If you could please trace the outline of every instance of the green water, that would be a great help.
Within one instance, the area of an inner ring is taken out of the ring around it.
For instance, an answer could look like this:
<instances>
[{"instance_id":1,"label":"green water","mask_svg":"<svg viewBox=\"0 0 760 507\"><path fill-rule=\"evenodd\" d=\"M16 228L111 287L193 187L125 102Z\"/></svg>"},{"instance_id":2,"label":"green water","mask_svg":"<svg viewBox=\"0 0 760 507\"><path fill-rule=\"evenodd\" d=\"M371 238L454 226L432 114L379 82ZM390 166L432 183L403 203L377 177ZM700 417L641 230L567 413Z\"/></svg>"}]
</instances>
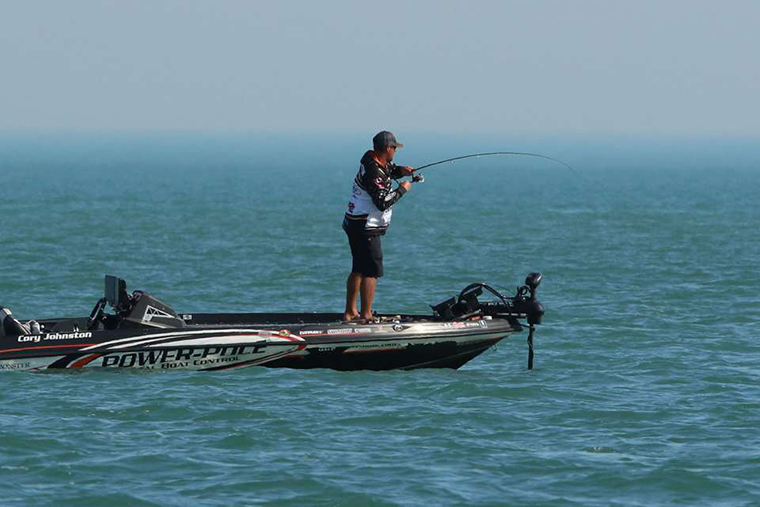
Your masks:
<instances>
[{"instance_id":1,"label":"green water","mask_svg":"<svg viewBox=\"0 0 760 507\"><path fill-rule=\"evenodd\" d=\"M213 373L132 373L95 371L78 374L5 373L0 378L0 505L653 505L756 505L760 503L760 233L760 157L722 156L721 147L682 144L676 157L662 144L637 148L609 146L603 156L567 143L558 152L581 171L582 177L541 161L490 159L435 169L396 206L392 227L384 242L387 276L378 284L377 310L420 312L476 280L512 288L534 269L544 273L540 294L548 312L536 338L536 370L526 371L525 335L517 335L457 371L357 372L267 370L263 368ZM0 236L3 242L0 275L0 302L22 318L85 315L101 295L103 273L127 278L131 289L146 289L181 311L341 311L350 257L340 223L363 144L204 138L89 139L39 140L7 138L0 142ZM467 150L428 139L416 148L408 141L401 162L417 165ZM470 148L527 149L532 146L474 145Z\"/></svg>"}]
</instances>

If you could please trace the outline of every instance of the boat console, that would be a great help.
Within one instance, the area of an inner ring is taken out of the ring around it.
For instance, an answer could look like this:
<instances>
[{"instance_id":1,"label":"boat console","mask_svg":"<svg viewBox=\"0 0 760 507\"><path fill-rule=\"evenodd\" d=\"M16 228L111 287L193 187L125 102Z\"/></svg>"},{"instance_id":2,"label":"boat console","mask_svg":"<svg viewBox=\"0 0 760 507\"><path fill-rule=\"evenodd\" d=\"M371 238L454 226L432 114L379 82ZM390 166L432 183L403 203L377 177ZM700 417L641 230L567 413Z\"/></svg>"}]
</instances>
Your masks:
<instances>
[{"instance_id":1,"label":"boat console","mask_svg":"<svg viewBox=\"0 0 760 507\"><path fill-rule=\"evenodd\" d=\"M88 330L99 329L129 329L145 327L152 328L182 328L186 325L174 309L159 300L148 293L141 291L134 291L131 295L127 293L125 280L106 274L105 281L105 297L100 299L91 313L88 323ZM114 315L105 314L106 305L110 305L114 312Z\"/></svg>"}]
</instances>

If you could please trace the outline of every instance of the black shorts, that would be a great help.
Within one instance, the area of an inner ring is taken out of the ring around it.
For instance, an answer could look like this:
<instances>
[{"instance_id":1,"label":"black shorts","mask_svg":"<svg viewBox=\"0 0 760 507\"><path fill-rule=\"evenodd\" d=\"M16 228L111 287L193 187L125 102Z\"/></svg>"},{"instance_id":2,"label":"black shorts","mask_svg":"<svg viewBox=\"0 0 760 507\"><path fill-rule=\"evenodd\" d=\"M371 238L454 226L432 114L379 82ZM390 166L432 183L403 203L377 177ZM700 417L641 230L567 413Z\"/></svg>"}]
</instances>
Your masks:
<instances>
[{"instance_id":1,"label":"black shorts","mask_svg":"<svg viewBox=\"0 0 760 507\"><path fill-rule=\"evenodd\" d=\"M370 235L360 232L352 232L346 231L348 238L353 260L352 267L352 273L357 273L369 277L379 278L383 276L383 258L380 235Z\"/></svg>"}]
</instances>

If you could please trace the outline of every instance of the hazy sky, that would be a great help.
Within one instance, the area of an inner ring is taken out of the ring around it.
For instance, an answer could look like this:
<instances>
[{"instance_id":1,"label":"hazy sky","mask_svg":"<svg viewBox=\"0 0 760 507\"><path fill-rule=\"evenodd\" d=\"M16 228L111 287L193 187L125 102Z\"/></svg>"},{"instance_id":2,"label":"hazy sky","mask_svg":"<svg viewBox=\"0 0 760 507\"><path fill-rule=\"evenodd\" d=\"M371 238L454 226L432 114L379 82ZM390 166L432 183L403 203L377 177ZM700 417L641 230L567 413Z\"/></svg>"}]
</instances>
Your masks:
<instances>
[{"instance_id":1,"label":"hazy sky","mask_svg":"<svg viewBox=\"0 0 760 507\"><path fill-rule=\"evenodd\" d=\"M0 131L177 130L302 132L375 131L383 127L402 132L490 132L494 133L760 136L759 106L760 78L760 1L465 1L346 2L326 1L166 1L160 0L68 1L0 0Z\"/></svg>"}]
</instances>

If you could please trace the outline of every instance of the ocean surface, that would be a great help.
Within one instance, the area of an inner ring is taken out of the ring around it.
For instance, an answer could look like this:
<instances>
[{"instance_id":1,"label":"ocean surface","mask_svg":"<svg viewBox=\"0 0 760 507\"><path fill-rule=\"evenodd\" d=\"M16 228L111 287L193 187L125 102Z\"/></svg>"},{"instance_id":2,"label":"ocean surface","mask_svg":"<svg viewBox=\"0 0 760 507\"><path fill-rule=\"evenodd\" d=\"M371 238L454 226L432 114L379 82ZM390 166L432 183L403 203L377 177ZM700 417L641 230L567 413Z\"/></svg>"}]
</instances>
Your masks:
<instances>
[{"instance_id":1,"label":"ocean surface","mask_svg":"<svg viewBox=\"0 0 760 507\"><path fill-rule=\"evenodd\" d=\"M512 292L530 270L544 273L539 293L548 313L536 334L536 369L528 372L525 334L515 335L460 369L349 373L256 368L214 373L89 371L75 374L6 372L0 375L0 506L385 505L677 505L760 506L760 156L752 147L699 142L632 144L620 140L606 144L470 141L467 145L411 137L398 162L416 165L473 151L538 150L574 165L576 173L546 161L523 158L484 158L428 169L426 179L395 206L393 224L384 241L386 275L377 286L377 311L429 313L429 307L474 281L486 281ZM340 224L365 139L187 136L81 136L66 137L6 136L0 140L0 302L23 319L87 315L101 294L104 274L116 274L186 313L202 311L341 311L351 256Z\"/></svg>"}]
</instances>

